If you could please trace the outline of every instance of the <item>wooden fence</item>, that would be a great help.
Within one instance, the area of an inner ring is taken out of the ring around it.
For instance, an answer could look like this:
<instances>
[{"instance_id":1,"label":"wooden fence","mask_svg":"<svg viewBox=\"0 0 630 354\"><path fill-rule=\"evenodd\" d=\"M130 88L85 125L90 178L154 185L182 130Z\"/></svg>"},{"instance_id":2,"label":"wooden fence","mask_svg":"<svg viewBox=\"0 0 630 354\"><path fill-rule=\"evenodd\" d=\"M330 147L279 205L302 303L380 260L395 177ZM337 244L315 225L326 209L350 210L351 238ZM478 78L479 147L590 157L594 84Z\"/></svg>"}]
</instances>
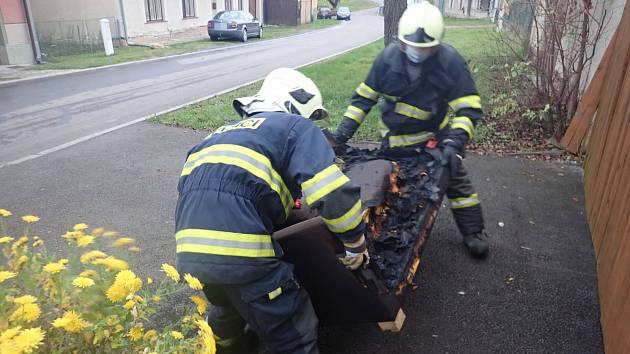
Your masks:
<instances>
[{"instance_id":1,"label":"wooden fence","mask_svg":"<svg viewBox=\"0 0 630 354\"><path fill-rule=\"evenodd\" d=\"M608 47L598 69L584 95L562 143L572 152L581 152L585 154L585 190L587 215L597 259L597 265L602 324L606 354L630 354L630 2L626 2L623 17L615 35Z\"/></svg>"}]
</instances>

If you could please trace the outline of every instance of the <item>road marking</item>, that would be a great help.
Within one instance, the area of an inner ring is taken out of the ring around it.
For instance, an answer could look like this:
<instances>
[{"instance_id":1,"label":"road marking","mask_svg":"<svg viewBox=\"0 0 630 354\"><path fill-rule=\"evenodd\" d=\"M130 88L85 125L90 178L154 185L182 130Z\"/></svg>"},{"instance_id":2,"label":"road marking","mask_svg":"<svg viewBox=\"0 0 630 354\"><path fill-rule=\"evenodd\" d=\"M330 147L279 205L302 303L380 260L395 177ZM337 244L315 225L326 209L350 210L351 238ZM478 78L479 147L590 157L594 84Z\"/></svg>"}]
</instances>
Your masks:
<instances>
[{"instance_id":1,"label":"road marking","mask_svg":"<svg viewBox=\"0 0 630 354\"><path fill-rule=\"evenodd\" d=\"M15 165L41 157L64 149L92 139L146 120L161 115L171 112L190 105L198 103L229 92L233 91L260 81L265 77L262 77L203 97L172 107L168 109L133 120L98 132L81 137L25 157L10 161L0 165L0 169L7 166ZM341 55L369 44L384 37L380 36L375 39L356 46L294 67L292 68L297 69L319 62L325 61L334 57Z\"/></svg>"}]
</instances>

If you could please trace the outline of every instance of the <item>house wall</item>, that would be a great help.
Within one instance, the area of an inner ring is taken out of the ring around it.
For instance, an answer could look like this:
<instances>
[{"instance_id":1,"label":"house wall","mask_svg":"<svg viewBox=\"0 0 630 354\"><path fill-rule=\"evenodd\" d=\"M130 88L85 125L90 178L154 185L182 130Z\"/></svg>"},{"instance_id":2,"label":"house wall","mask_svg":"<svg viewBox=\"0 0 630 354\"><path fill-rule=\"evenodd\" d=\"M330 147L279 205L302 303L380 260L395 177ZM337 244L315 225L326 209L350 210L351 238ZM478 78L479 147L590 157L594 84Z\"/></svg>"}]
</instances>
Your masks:
<instances>
[{"instance_id":1,"label":"house wall","mask_svg":"<svg viewBox=\"0 0 630 354\"><path fill-rule=\"evenodd\" d=\"M0 64L34 64L34 58L24 9L21 0L0 0Z\"/></svg>"},{"instance_id":2,"label":"house wall","mask_svg":"<svg viewBox=\"0 0 630 354\"><path fill-rule=\"evenodd\" d=\"M38 22L53 21L97 20L103 18L110 18L118 16L118 6L116 0L30 0L34 19Z\"/></svg>"},{"instance_id":3,"label":"house wall","mask_svg":"<svg viewBox=\"0 0 630 354\"><path fill-rule=\"evenodd\" d=\"M205 26L207 23L216 13L225 9L225 1L221 0L216 1L216 10L212 9L213 0L196 0L196 17L190 18L183 18L182 0L162 0L164 21L147 22L146 11L145 13L146 0L125 0L124 5L124 10L127 21L127 27L130 37L142 35L164 34L181 31L194 27ZM234 4L238 5L238 0L232 0ZM242 0L245 6L246 1Z\"/></svg>"}]
</instances>

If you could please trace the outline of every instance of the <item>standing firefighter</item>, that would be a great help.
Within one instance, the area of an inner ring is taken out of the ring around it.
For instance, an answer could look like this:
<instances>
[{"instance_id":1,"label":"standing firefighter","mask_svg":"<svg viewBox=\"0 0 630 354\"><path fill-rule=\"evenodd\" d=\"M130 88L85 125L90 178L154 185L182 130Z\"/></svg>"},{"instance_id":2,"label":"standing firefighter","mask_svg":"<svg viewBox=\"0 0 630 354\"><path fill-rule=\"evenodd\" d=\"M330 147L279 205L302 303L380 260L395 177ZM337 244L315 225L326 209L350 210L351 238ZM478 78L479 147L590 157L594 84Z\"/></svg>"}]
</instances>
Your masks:
<instances>
[{"instance_id":1,"label":"standing firefighter","mask_svg":"<svg viewBox=\"0 0 630 354\"><path fill-rule=\"evenodd\" d=\"M377 57L365 81L361 83L352 97L352 101L334 135L336 143L341 145L351 138L379 98L384 98L381 107L382 147L386 152L397 155L413 154L429 140L436 138L449 165L451 180L446 192L458 227L463 236L463 242L473 256L486 256L490 247L485 239L481 205L461 162L466 144L473 135L475 127L482 117L481 103L475 84L464 59L452 46L441 42L444 32L443 19L439 9L425 1L406 9L399 21L398 43L389 44ZM456 114L450 123L447 115L449 105Z\"/></svg>"},{"instance_id":2,"label":"standing firefighter","mask_svg":"<svg viewBox=\"0 0 630 354\"><path fill-rule=\"evenodd\" d=\"M234 100L234 107L244 120L219 128L189 152L178 185L179 196L176 212L177 265L181 272L192 274L204 283L204 293L214 306L208 319L215 332L220 352L248 353L244 348L246 323L255 332L266 347L274 353L317 353L317 318L308 295L295 278L292 265L281 260L283 250L271 236L286 220L296 198L300 197L319 212L327 226L345 244L346 256L341 261L350 269L357 269L367 257L359 187L353 185L334 163L334 153L320 129L311 121L327 118L319 90L311 80L295 70L278 68L268 75L257 95Z\"/></svg>"}]
</instances>

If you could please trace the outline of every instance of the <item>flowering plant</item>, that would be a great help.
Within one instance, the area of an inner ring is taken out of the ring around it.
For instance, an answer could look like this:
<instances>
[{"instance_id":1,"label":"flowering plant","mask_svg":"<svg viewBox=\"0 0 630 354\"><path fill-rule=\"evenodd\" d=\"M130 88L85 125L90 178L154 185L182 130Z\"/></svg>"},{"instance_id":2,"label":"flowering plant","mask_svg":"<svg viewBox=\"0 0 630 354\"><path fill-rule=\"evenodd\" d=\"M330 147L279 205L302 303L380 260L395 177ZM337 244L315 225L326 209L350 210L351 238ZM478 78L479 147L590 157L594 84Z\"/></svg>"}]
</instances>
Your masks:
<instances>
[{"instance_id":1,"label":"flowering plant","mask_svg":"<svg viewBox=\"0 0 630 354\"><path fill-rule=\"evenodd\" d=\"M20 218L25 224L23 235L15 237L9 233L7 221L14 215L6 209L0 209L0 354L39 353L204 353L214 354L216 350L213 332L203 317L208 304L203 296L193 294L184 311L184 315L162 326L156 325L156 319L162 316L169 299L188 291L201 289L199 280L187 273L182 277L172 265L162 263L163 279L141 278L131 270L125 258L131 252L141 252L133 239L102 228L91 229L85 224L77 224L62 236L68 244L63 254L54 256L47 251L42 239L29 233L29 226L39 221L37 216L27 215Z\"/></svg>"}]
</instances>

